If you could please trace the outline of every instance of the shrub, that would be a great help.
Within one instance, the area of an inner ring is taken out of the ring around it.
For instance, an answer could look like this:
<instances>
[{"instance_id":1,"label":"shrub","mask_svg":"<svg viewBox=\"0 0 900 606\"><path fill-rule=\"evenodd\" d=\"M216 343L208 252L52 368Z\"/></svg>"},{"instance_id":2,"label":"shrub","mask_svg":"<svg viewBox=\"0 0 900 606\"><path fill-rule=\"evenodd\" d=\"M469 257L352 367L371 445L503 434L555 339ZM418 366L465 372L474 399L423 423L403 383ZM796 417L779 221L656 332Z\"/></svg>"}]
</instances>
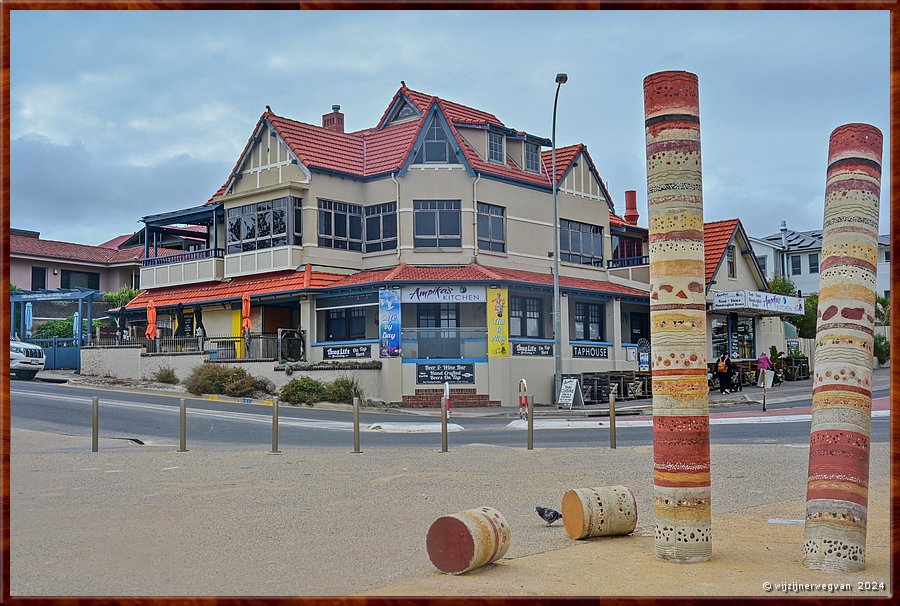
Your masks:
<instances>
[{"instance_id":1,"label":"shrub","mask_svg":"<svg viewBox=\"0 0 900 606\"><path fill-rule=\"evenodd\" d=\"M326 385L319 381L309 377L300 377L302 378L290 380L281 390L279 396L282 401L291 404L312 404L324 400L326 395Z\"/></svg>"},{"instance_id":2,"label":"shrub","mask_svg":"<svg viewBox=\"0 0 900 606\"><path fill-rule=\"evenodd\" d=\"M153 375L153 380L160 383L173 384L178 384L179 380L174 370L170 367L162 366Z\"/></svg>"},{"instance_id":3,"label":"shrub","mask_svg":"<svg viewBox=\"0 0 900 606\"><path fill-rule=\"evenodd\" d=\"M354 377L340 377L331 382L326 385L326 399L331 402L352 403L354 397L359 395L359 383Z\"/></svg>"},{"instance_id":4,"label":"shrub","mask_svg":"<svg viewBox=\"0 0 900 606\"><path fill-rule=\"evenodd\" d=\"M220 364L211 363L196 366L184 382L185 387L191 394L224 394L226 385L232 382L236 378L233 374L235 370L243 370L239 368L233 368Z\"/></svg>"},{"instance_id":5,"label":"shrub","mask_svg":"<svg viewBox=\"0 0 900 606\"><path fill-rule=\"evenodd\" d=\"M123 285L120 289L104 293L101 300L110 302L119 307L123 307L140 294L141 290L133 289L126 285Z\"/></svg>"},{"instance_id":6,"label":"shrub","mask_svg":"<svg viewBox=\"0 0 900 606\"><path fill-rule=\"evenodd\" d=\"M257 384L255 379L242 368L233 368L231 374L231 379L224 387L224 395L235 397L249 397L253 395L256 390Z\"/></svg>"},{"instance_id":7,"label":"shrub","mask_svg":"<svg viewBox=\"0 0 900 606\"><path fill-rule=\"evenodd\" d=\"M890 351L890 345L888 339L882 334L875 335L874 344L874 354L880 364L884 364L889 359Z\"/></svg>"},{"instance_id":8,"label":"shrub","mask_svg":"<svg viewBox=\"0 0 900 606\"><path fill-rule=\"evenodd\" d=\"M265 377L254 377L255 385L255 391L269 395L273 395L277 393L277 389L273 381Z\"/></svg>"}]
</instances>

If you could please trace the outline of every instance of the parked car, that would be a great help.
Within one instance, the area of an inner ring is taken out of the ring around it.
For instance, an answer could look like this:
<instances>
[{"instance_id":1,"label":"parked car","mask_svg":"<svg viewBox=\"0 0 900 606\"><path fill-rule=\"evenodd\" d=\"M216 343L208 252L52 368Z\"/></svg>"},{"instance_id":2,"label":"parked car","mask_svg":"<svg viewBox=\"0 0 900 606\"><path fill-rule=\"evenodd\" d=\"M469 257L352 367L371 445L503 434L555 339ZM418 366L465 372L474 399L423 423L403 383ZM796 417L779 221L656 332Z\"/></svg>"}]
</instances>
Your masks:
<instances>
[{"instance_id":1,"label":"parked car","mask_svg":"<svg viewBox=\"0 0 900 606\"><path fill-rule=\"evenodd\" d=\"M18 379L29 380L33 379L39 371L43 370L45 363L45 357L43 349L40 346L20 341L16 339L10 339L10 370Z\"/></svg>"}]
</instances>

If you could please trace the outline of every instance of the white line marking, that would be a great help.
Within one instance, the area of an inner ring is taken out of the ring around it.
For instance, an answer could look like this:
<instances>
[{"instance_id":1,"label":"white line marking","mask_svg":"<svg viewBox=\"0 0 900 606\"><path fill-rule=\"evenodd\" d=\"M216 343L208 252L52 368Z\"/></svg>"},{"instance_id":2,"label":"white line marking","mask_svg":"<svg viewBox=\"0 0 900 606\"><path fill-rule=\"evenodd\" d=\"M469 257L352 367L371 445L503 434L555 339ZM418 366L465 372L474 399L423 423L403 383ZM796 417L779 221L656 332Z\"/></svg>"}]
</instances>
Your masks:
<instances>
[{"instance_id":1,"label":"white line marking","mask_svg":"<svg viewBox=\"0 0 900 606\"><path fill-rule=\"evenodd\" d=\"M768 519L768 523L773 524L787 524L794 525L803 524L806 522L803 520L779 519Z\"/></svg>"},{"instance_id":2,"label":"white line marking","mask_svg":"<svg viewBox=\"0 0 900 606\"><path fill-rule=\"evenodd\" d=\"M406 432L433 433L441 431L441 423L387 423L376 423L368 426L364 431L397 432ZM447 423L447 432L453 432L461 431L465 428L457 424Z\"/></svg>"},{"instance_id":3,"label":"white line marking","mask_svg":"<svg viewBox=\"0 0 900 606\"><path fill-rule=\"evenodd\" d=\"M173 467L168 467L160 469L163 470L161 471L180 469L182 469L185 467L179 466L171 466Z\"/></svg>"},{"instance_id":4,"label":"white line marking","mask_svg":"<svg viewBox=\"0 0 900 606\"><path fill-rule=\"evenodd\" d=\"M107 470L103 472L106 473L122 473L125 471L123 470Z\"/></svg>"}]
</instances>

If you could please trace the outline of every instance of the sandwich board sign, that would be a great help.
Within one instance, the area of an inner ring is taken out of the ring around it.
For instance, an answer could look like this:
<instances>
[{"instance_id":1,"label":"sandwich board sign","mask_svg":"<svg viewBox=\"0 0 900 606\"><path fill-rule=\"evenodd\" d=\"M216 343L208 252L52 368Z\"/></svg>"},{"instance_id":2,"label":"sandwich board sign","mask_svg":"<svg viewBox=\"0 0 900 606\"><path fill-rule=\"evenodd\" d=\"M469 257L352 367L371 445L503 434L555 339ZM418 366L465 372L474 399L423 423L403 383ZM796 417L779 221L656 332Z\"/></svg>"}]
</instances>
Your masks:
<instances>
[{"instance_id":1,"label":"sandwich board sign","mask_svg":"<svg viewBox=\"0 0 900 606\"><path fill-rule=\"evenodd\" d=\"M576 378L563 379L559 395L558 408L564 408L572 409L574 405L580 405L583 409L585 406L579 380Z\"/></svg>"}]
</instances>

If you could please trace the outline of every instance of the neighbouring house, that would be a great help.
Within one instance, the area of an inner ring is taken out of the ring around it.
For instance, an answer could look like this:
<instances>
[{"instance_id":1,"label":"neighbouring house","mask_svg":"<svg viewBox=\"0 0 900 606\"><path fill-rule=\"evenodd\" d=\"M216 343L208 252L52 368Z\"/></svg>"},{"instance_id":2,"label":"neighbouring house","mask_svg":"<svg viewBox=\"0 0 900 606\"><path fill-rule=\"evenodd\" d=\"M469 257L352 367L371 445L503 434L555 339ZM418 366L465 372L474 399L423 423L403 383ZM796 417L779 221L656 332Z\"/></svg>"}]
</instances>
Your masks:
<instances>
[{"instance_id":1,"label":"neighbouring house","mask_svg":"<svg viewBox=\"0 0 900 606\"><path fill-rule=\"evenodd\" d=\"M822 259L822 230L797 231L787 228L786 222L782 221L781 231L761 238L751 238L763 269L767 276L778 274L787 275L803 296L818 292L819 270ZM890 298L890 235L879 235L878 239L875 293L879 296Z\"/></svg>"},{"instance_id":2,"label":"neighbouring house","mask_svg":"<svg viewBox=\"0 0 900 606\"><path fill-rule=\"evenodd\" d=\"M158 238L156 242L150 244L171 251L175 250L182 251L197 250L205 247L207 236L205 227L201 225L195 225L183 226L171 225L163 238ZM99 247L118 249L124 249L140 247L144 247L146 234L144 229L131 234L124 234L100 244Z\"/></svg>"}]
</instances>

